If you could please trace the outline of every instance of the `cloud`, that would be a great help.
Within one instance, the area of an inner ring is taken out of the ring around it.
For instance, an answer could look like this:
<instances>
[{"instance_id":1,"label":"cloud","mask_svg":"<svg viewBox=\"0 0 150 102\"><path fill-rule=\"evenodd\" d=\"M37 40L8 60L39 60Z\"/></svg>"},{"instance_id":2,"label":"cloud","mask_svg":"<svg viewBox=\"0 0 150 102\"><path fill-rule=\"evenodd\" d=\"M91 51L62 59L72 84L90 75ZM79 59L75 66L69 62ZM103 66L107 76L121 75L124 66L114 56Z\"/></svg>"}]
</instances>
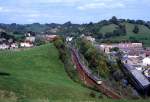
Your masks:
<instances>
[{"instance_id":1,"label":"cloud","mask_svg":"<svg viewBox=\"0 0 150 102\"><path fill-rule=\"evenodd\" d=\"M39 0L40 2L53 3L74 3L79 1L81 0Z\"/></svg>"},{"instance_id":2,"label":"cloud","mask_svg":"<svg viewBox=\"0 0 150 102\"><path fill-rule=\"evenodd\" d=\"M36 19L30 18L26 20L28 21L27 22L31 23L36 22Z\"/></svg>"},{"instance_id":3,"label":"cloud","mask_svg":"<svg viewBox=\"0 0 150 102\"><path fill-rule=\"evenodd\" d=\"M0 8L0 12L3 13L7 13L11 11L12 10L7 8L1 7Z\"/></svg>"},{"instance_id":4,"label":"cloud","mask_svg":"<svg viewBox=\"0 0 150 102\"><path fill-rule=\"evenodd\" d=\"M42 15L38 14L30 14L25 16L28 16L26 17L36 18Z\"/></svg>"},{"instance_id":5,"label":"cloud","mask_svg":"<svg viewBox=\"0 0 150 102\"><path fill-rule=\"evenodd\" d=\"M84 2L87 0L23 0L25 1L21 1L22 2L25 4L55 4L53 3L58 4L64 4L68 5L69 4L73 4L79 2ZM19 0L16 1L19 1L20 2Z\"/></svg>"},{"instance_id":6,"label":"cloud","mask_svg":"<svg viewBox=\"0 0 150 102\"><path fill-rule=\"evenodd\" d=\"M0 11L4 8L0 7Z\"/></svg>"},{"instance_id":7,"label":"cloud","mask_svg":"<svg viewBox=\"0 0 150 102\"><path fill-rule=\"evenodd\" d=\"M148 10L150 7L150 0L141 0L139 3L139 0L0 0L0 21L3 22L17 22L21 23L25 22L35 22L33 21L40 22L65 22L68 20L75 22L73 21L82 22L96 20L105 19L109 18L112 16L119 16L129 18L143 17L147 18L150 17L148 14Z\"/></svg>"},{"instance_id":8,"label":"cloud","mask_svg":"<svg viewBox=\"0 0 150 102\"><path fill-rule=\"evenodd\" d=\"M123 8L126 6L122 3L112 3L110 4L102 2L103 3L93 3L82 5L77 7L77 9L82 10L96 9L110 9L119 8Z\"/></svg>"}]
</instances>

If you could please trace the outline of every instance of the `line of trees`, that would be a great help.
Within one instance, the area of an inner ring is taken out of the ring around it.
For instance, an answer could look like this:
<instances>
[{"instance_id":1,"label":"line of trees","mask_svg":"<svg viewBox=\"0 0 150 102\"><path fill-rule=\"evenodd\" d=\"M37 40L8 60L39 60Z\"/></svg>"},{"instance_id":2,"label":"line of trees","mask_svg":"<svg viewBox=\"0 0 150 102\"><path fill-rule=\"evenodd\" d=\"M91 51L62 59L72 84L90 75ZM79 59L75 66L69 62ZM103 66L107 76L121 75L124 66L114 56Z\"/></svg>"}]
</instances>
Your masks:
<instances>
[{"instance_id":1,"label":"line of trees","mask_svg":"<svg viewBox=\"0 0 150 102\"><path fill-rule=\"evenodd\" d=\"M78 42L79 50L84 56L86 60L87 60L89 64L89 68L94 72L99 75L105 78L106 78L108 77L110 73L109 66L107 62L107 58L103 55L103 53L98 52L96 48L90 43L92 42L90 42L85 39L80 39Z\"/></svg>"},{"instance_id":2,"label":"line of trees","mask_svg":"<svg viewBox=\"0 0 150 102\"><path fill-rule=\"evenodd\" d=\"M55 47L58 49L59 55L60 60L64 63L65 69L67 73L72 80L76 82L80 81L79 80L76 69L74 67L71 60L71 54L69 50L65 44L65 42L63 38L61 37L58 38L54 40L56 41L53 42Z\"/></svg>"}]
</instances>

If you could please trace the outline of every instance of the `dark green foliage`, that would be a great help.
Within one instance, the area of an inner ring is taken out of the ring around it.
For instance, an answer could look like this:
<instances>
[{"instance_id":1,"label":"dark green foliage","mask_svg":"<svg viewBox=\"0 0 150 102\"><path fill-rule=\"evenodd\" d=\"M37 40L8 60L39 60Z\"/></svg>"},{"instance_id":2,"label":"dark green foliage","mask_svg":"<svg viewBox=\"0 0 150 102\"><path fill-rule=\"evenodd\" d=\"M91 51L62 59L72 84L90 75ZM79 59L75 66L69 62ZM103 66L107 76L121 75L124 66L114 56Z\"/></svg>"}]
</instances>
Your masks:
<instances>
[{"instance_id":1,"label":"dark green foliage","mask_svg":"<svg viewBox=\"0 0 150 102\"><path fill-rule=\"evenodd\" d=\"M137 41L136 38L131 36L130 38L129 36L130 41L132 42L136 42Z\"/></svg>"},{"instance_id":2,"label":"dark green foliage","mask_svg":"<svg viewBox=\"0 0 150 102\"><path fill-rule=\"evenodd\" d=\"M5 32L1 32L0 34L0 38L4 38L8 40L9 39L15 39L15 36L9 34Z\"/></svg>"},{"instance_id":3,"label":"dark green foliage","mask_svg":"<svg viewBox=\"0 0 150 102\"><path fill-rule=\"evenodd\" d=\"M133 31L133 32L137 34L139 31L139 27L136 25L135 24Z\"/></svg>"},{"instance_id":4,"label":"dark green foliage","mask_svg":"<svg viewBox=\"0 0 150 102\"><path fill-rule=\"evenodd\" d=\"M117 17L113 16L109 21L114 24L118 24L118 22Z\"/></svg>"},{"instance_id":5,"label":"dark green foliage","mask_svg":"<svg viewBox=\"0 0 150 102\"><path fill-rule=\"evenodd\" d=\"M127 19L128 24L129 23L136 24L136 21L134 20Z\"/></svg>"},{"instance_id":6,"label":"dark green foliage","mask_svg":"<svg viewBox=\"0 0 150 102\"><path fill-rule=\"evenodd\" d=\"M119 50L119 48L117 47L115 47L111 49L111 51L115 51L118 52Z\"/></svg>"},{"instance_id":7,"label":"dark green foliage","mask_svg":"<svg viewBox=\"0 0 150 102\"><path fill-rule=\"evenodd\" d=\"M44 39L39 38L37 39L36 39L34 44L37 46L39 46L45 44L45 43Z\"/></svg>"},{"instance_id":8,"label":"dark green foliage","mask_svg":"<svg viewBox=\"0 0 150 102\"><path fill-rule=\"evenodd\" d=\"M141 20L136 20L136 24L144 25L145 23L145 21Z\"/></svg>"},{"instance_id":9,"label":"dark green foliage","mask_svg":"<svg viewBox=\"0 0 150 102\"><path fill-rule=\"evenodd\" d=\"M67 56L65 55L67 55L66 50L64 43L65 42L61 39L57 39L54 41L54 45L55 45L58 50L59 48L58 52L59 50L59 57L63 63L64 61L65 63L65 60Z\"/></svg>"},{"instance_id":10,"label":"dark green foliage","mask_svg":"<svg viewBox=\"0 0 150 102\"><path fill-rule=\"evenodd\" d=\"M78 78L77 72L76 71L73 65L71 60L71 56L70 52L66 46L63 38L59 38L55 40L54 43L55 47L58 49L59 53L59 57L60 59L64 64L66 71L71 79L74 81L79 81Z\"/></svg>"},{"instance_id":11,"label":"dark green foliage","mask_svg":"<svg viewBox=\"0 0 150 102\"><path fill-rule=\"evenodd\" d=\"M20 35L21 33L17 31L14 31L13 34L16 35ZM23 34L22 33L22 35L23 35Z\"/></svg>"},{"instance_id":12,"label":"dark green foliage","mask_svg":"<svg viewBox=\"0 0 150 102\"><path fill-rule=\"evenodd\" d=\"M89 68L93 70L93 72L94 72L99 75L105 78L107 78L109 74L109 65L107 64L107 60L105 56L104 57L103 53L97 51L95 47L88 41L84 39L80 39L78 42L80 52L82 53L88 62L89 64Z\"/></svg>"},{"instance_id":13,"label":"dark green foliage","mask_svg":"<svg viewBox=\"0 0 150 102\"><path fill-rule=\"evenodd\" d=\"M117 70L112 74L114 75L112 75L115 80L118 81L122 80L124 77L123 73L119 70Z\"/></svg>"},{"instance_id":14,"label":"dark green foliage","mask_svg":"<svg viewBox=\"0 0 150 102\"><path fill-rule=\"evenodd\" d=\"M91 93L90 91L90 96L94 98L96 97L96 94L92 91Z\"/></svg>"}]
</instances>

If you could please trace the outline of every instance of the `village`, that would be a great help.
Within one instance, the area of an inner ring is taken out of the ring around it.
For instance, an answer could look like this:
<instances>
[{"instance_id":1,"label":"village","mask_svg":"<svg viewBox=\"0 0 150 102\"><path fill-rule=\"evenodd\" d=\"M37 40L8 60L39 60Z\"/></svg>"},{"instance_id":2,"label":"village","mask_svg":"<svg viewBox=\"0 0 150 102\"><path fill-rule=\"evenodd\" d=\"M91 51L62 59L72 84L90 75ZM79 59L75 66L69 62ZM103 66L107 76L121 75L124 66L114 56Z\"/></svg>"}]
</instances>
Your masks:
<instances>
[{"instance_id":1,"label":"village","mask_svg":"<svg viewBox=\"0 0 150 102\"><path fill-rule=\"evenodd\" d=\"M37 40L41 40L46 43L47 42L53 41L53 40L59 36L51 34L41 35L36 35L28 32L24 34L24 38L20 41L16 41L14 38L4 35L0 34L0 50L9 50L21 48L30 48L36 46L36 44Z\"/></svg>"},{"instance_id":2,"label":"village","mask_svg":"<svg viewBox=\"0 0 150 102\"><path fill-rule=\"evenodd\" d=\"M131 79L132 83L137 90L140 91L144 92L144 94L147 93L150 87L150 49L148 48L144 48L142 43L126 43L110 44L106 44L102 43L104 44L97 45L98 48L105 53L112 59L115 60L114 58L119 55L117 55L118 50L121 54L121 61L123 64L124 65L123 70L130 79Z\"/></svg>"}]
</instances>

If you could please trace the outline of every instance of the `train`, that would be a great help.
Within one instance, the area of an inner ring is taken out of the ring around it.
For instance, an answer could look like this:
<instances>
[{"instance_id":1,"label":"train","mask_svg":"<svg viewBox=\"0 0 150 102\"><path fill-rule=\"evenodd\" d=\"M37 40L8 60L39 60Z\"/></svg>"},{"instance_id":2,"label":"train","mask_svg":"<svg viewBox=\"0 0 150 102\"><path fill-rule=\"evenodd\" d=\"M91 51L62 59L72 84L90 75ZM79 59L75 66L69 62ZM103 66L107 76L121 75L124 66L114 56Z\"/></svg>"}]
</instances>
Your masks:
<instances>
[{"instance_id":1,"label":"train","mask_svg":"<svg viewBox=\"0 0 150 102\"><path fill-rule=\"evenodd\" d=\"M92 71L83 64L81 62L77 51L75 51L77 50L72 48L71 51L72 49L73 55L76 57L77 61L78 65L79 63L80 69L81 67L83 71L84 69L84 71L89 78L93 80L96 84L101 85L103 81L102 82L102 78L101 80L98 76L92 74Z\"/></svg>"}]
</instances>

